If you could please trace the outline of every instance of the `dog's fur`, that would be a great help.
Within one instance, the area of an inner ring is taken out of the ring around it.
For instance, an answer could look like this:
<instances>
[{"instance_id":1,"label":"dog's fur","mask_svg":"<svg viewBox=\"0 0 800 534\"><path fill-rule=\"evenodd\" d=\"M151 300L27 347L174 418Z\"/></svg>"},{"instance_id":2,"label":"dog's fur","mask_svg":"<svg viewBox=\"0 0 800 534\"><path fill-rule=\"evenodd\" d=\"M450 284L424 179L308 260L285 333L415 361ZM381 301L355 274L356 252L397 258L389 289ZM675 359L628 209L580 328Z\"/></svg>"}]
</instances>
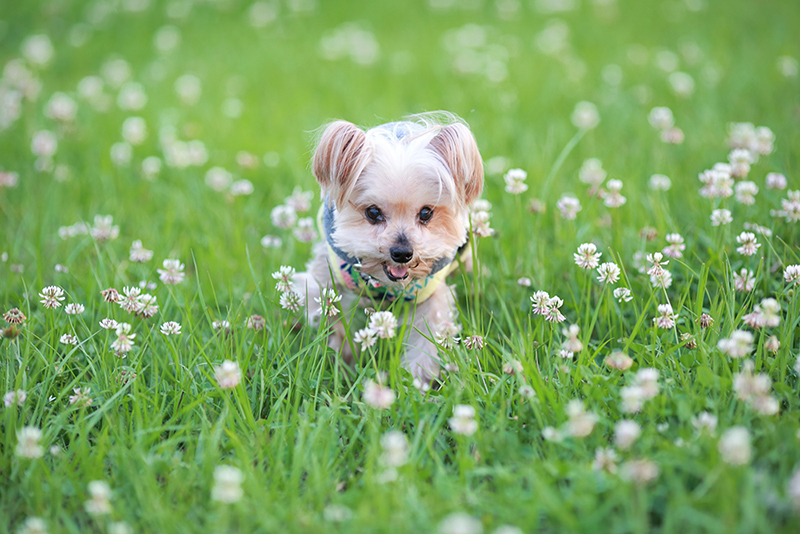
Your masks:
<instances>
[{"instance_id":1,"label":"dog's fur","mask_svg":"<svg viewBox=\"0 0 800 534\"><path fill-rule=\"evenodd\" d=\"M324 201L332 203L334 230L331 235L336 247L359 261L361 271L387 287L398 288L427 277L436 261L453 257L467 239L470 204L480 195L483 185L483 165L474 137L466 125L451 114L413 116L411 121L385 124L366 131L346 121L335 121L325 128L313 157L313 172L321 187ZM438 376L440 368L436 345L428 340L443 328L452 327L455 317L454 295L451 287L442 282L424 302L414 303L413 324L409 327L403 366L425 384ZM314 247L314 256L307 265L307 272L296 275L295 281L306 294L307 311L311 320L318 320L322 312L321 306L313 300L323 288L333 286L331 271L340 268L330 263L327 243L323 240ZM353 356L341 321L336 321L328 345L342 351L344 361L352 361ZM345 310L355 305L368 306L371 302L345 287L337 287ZM368 208L379 208L381 216L379 221L369 221ZM433 214L428 221L423 221L423 207L432 208Z\"/></svg>"}]
</instances>

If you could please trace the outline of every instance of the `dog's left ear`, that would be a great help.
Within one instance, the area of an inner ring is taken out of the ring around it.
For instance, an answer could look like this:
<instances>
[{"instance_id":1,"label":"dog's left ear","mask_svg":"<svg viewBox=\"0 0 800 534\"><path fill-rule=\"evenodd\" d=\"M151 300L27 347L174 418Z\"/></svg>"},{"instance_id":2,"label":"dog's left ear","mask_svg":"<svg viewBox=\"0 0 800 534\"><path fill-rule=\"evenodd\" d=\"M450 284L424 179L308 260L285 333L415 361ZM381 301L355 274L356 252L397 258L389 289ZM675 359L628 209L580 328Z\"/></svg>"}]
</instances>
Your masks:
<instances>
[{"instance_id":1,"label":"dog's left ear","mask_svg":"<svg viewBox=\"0 0 800 534\"><path fill-rule=\"evenodd\" d=\"M482 192L484 177L483 163L474 137L468 127L460 123L455 123L442 127L438 134L430 141L429 147L442 158L452 173L456 185L465 205L471 204Z\"/></svg>"}]
</instances>

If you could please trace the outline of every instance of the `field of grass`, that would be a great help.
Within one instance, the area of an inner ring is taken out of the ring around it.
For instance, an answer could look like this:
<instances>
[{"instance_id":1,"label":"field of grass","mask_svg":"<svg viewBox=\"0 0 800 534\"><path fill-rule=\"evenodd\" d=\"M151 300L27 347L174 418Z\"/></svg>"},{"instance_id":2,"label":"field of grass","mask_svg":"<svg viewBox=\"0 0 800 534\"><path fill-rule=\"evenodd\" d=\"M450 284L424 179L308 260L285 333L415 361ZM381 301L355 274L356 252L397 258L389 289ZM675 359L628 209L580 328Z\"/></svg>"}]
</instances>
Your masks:
<instances>
[{"instance_id":1,"label":"field of grass","mask_svg":"<svg viewBox=\"0 0 800 534\"><path fill-rule=\"evenodd\" d=\"M431 0L427 2L175 0L6 0L0 10L0 312L5 314L0 349L0 532L432 532L446 534L541 532L798 532L800 524L800 266L800 149L800 4L779 0ZM273 274L284 264L301 271L311 252L307 227L278 228L270 213L299 187L312 202L301 219L315 215L321 201L309 164L317 128L335 118L370 126L431 110L452 110L471 126L486 164L485 198L494 235L474 238L478 259L473 273L456 272L460 334L441 340L446 369L440 388L421 393L401 366L402 336L381 341L352 368L341 366L327 346L328 328L304 325L301 312L282 309ZM621 270L619 281L602 283L589 251L582 269L573 256L586 243ZM104 300L103 290L142 287L143 295L124 306ZM381 380L397 397L389 407L375 407L370 390ZM506 193L506 171L524 169L526 192ZM531 297L541 290L543 310L557 316L553 296L563 299L561 324L536 312ZM566 196L581 202L574 219L562 215ZM712 211L728 209L732 223L713 225ZM104 318L131 325L130 330L101 327Z\"/></svg>"}]
</instances>

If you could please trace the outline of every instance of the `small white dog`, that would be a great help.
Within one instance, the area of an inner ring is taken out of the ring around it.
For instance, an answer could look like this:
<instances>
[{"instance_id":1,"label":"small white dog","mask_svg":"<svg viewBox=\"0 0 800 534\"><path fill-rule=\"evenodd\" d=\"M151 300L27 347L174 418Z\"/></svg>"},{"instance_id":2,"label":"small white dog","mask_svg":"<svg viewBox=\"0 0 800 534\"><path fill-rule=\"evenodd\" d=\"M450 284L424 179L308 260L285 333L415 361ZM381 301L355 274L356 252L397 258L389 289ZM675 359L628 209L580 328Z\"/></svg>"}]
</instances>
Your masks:
<instances>
[{"instance_id":1,"label":"small white dog","mask_svg":"<svg viewBox=\"0 0 800 534\"><path fill-rule=\"evenodd\" d=\"M443 330L454 328L455 306L453 291L443 280L456 267L461 258L469 258L469 205L480 195L483 185L483 164L474 138L468 127L451 114L417 115L408 121L385 124L366 131L346 121L336 121L326 127L314 154L313 172L322 189L323 203L319 221L324 240L316 245L306 273L297 273L295 280L300 290L305 289L308 316L313 322L320 319L324 306L314 299L335 284L345 311L355 305L384 307L400 299L415 308L399 318L411 323L406 330L404 367L425 384L437 377L440 369L436 345L429 340ZM352 343L346 342L346 328L337 317L329 343L348 363L353 360Z\"/></svg>"}]
</instances>

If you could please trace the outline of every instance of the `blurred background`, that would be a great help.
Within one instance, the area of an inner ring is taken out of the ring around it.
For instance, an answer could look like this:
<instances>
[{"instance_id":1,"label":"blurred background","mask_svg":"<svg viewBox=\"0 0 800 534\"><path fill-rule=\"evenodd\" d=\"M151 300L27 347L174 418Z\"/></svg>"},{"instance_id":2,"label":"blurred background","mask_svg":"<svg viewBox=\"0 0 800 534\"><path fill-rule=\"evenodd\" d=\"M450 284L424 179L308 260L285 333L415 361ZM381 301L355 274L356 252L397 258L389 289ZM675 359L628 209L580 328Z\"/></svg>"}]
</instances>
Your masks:
<instances>
[{"instance_id":1,"label":"blurred background","mask_svg":"<svg viewBox=\"0 0 800 534\"><path fill-rule=\"evenodd\" d=\"M270 211L299 185L317 201L317 189L309 165L316 128L339 117L367 127L422 111L445 109L462 116L473 129L487 165L486 197L498 204L515 202L502 193L502 173L516 166L529 172L530 196L541 195L541 182L577 129L569 119L577 101L592 101L599 110L601 125L586 135L568 157L543 201L552 206L561 193L577 189L578 168L585 159L598 156L611 177L623 179L636 207L627 218L632 233L651 221L654 209L635 195L654 172L695 188L697 173L726 157L727 123L745 121L771 127L779 142L771 167L790 176L797 169L796 151L780 150L800 141L800 86L798 75L800 8L792 1L662 0L499 0L357 1L279 0L250 2L235 0L54 0L4 1L0 13L0 65L4 66L0 90L0 169L18 174L17 187L0 189L4 223L1 237L10 262L47 279L56 263L69 266L81 247L68 236L70 225L111 214L125 244L139 238L160 257L204 260L224 281L237 277L247 249L256 265L305 261L310 246L271 224ZM655 105L672 109L681 138L664 143L646 118ZM673 208L693 224L692 203L675 202ZM273 234L282 240L279 248L261 247L262 237ZM496 220L499 233L517 228L518 220ZM668 198L680 199L685 187L673 187Z\"/></svg>"}]
</instances>

